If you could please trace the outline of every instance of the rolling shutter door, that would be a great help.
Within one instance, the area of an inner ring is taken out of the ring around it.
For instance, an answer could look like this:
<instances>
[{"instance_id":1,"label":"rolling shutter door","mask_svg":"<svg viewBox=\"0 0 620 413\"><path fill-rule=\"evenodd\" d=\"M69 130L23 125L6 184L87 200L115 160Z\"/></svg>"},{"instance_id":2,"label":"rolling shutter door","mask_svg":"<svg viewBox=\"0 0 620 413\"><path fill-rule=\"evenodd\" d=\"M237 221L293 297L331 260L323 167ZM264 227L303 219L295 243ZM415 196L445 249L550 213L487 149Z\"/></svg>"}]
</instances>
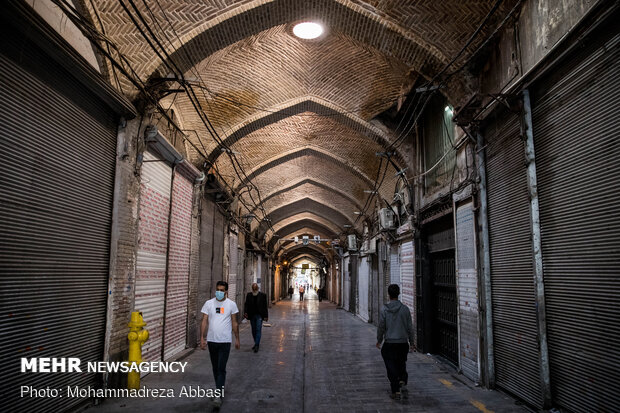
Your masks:
<instances>
[{"instance_id":1,"label":"rolling shutter door","mask_svg":"<svg viewBox=\"0 0 620 413\"><path fill-rule=\"evenodd\" d=\"M531 223L524 151L524 145L520 137L518 115L505 113L498 115L496 122L483 132L488 143L487 152L488 212L489 226L495 363L497 385L537 407L542 407L540 363L538 348L533 259L531 236Z\"/></svg>"},{"instance_id":2,"label":"rolling shutter door","mask_svg":"<svg viewBox=\"0 0 620 413\"><path fill-rule=\"evenodd\" d=\"M168 277L166 291L164 356L167 360L186 348L187 317L189 292L189 283L192 219L193 184L191 179L187 177L176 169L174 178L171 221L170 230L170 238L168 266Z\"/></svg>"},{"instance_id":3,"label":"rolling shutter door","mask_svg":"<svg viewBox=\"0 0 620 413\"><path fill-rule=\"evenodd\" d=\"M162 359L162 337L164 318L164 310L166 271L166 254L168 239L168 225L170 204L172 169L166 162L162 161L154 154L150 152L145 152L141 176L139 238L137 255L135 298L134 311L141 311L149 333L149 339L144 344L142 350L142 357L144 361L157 361Z\"/></svg>"},{"instance_id":4,"label":"rolling shutter door","mask_svg":"<svg viewBox=\"0 0 620 413\"><path fill-rule=\"evenodd\" d=\"M415 321L414 292L414 248L413 241L406 241L401 244L400 251L400 270L401 292L402 295L401 300L404 304L408 306Z\"/></svg>"},{"instance_id":5,"label":"rolling shutter door","mask_svg":"<svg viewBox=\"0 0 620 413\"><path fill-rule=\"evenodd\" d=\"M368 303L369 291L369 264L367 259L371 256L367 256L363 257L360 257L359 264L358 289L358 316L363 320L367 322L369 318L369 307Z\"/></svg>"},{"instance_id":6,"label":"rolling shutter door","mask_svg":"<svg viewBox=\"0 0 620 413\"><path fill-rule=\"evenodd\" d=\"M0 362L1 411L60 411L69 409L85 401L79 398L19 397L19 385L54 388L99 386L99 377L92 373L41 374L20 372L20 357L78 357L84 367L88 361L99 361L103 358L109 265L110 234L116 157L116 116L68 73L53 63L45 53L24 38L17 39L6 36L0 46L0 178L0 304L3 316L0 326L3 335ZM87 326L88 334L80 332L80 326Z\"/></svg>"},{"instance_id":7,"label":"rolling shutter door","mask_svg":"<svg viewBox=\"0 0 620 413\"><path fill-rule=\"evenodd\" d=\"M615 411L620 405L620 225L620 130L615 109L620 106L619 36L616 32L604 41L592 42L550 79L545 79L541 84L550 85L533 98L533 130L537 163L545 289L547 327L553 403L571 411Z\"/></svg>"},{"instance_id":8,"label":"rolling shutter door","mask_svg":"<svg viewBox=\"0 0 620 413\"><path fill-rule=\"evenodd\" d=\"M349 301L351 277L350 272L350 260L351 262L350 256L346 256L343 261L343 277L344 281L343 286L343 308L349 310L350 300Z\"/></svg>"},{"instance_id":9,"label":"rolling shutter door","mask_svg":"<svg viewBox=\"0 0 620 413\"><path fill-rule=\"evenodd\" d=\"M400 267L399 248L400 248L399 244L393 244L390 248L390 284L398 284L400 287Z\"/></svg>"}]
</instances>

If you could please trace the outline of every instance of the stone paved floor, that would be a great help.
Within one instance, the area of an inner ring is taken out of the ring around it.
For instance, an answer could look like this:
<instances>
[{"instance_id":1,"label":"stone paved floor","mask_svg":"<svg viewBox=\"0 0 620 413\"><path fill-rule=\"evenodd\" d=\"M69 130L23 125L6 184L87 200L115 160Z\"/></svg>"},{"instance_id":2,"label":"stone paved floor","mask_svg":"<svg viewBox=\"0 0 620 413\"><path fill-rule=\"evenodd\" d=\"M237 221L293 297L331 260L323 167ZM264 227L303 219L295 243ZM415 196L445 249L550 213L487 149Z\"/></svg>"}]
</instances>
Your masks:
<instances>
[{"instance_id":1,"label":"stone paved floor","mask_svg":"<svg viewBox=\"0 0 620 413\"><path fill-rule=\"evenodd\" d=\"M226 396L221 412L253 412L257 411L300 412L508 412L528 412L511 398L499 392L478 388L462 375L457 375L454 369L425 354L410 353L408 359L409 384L410 398L405 401L395 401L389 398L389 385L380 352L375 346L376 328L353 315L325 301L320 303L311 291L305 302L299 302L298 297L278 303L269 310L272 327L264 327L260 351L256 354L251 351L252 341L249 323L241 324L241 350L232 349L227 369ZM205 397L177 397L171 398L158 398L108 399L102 404L88 409L88 413L125 412L203 412L212 410L211 401ZM214 386L208 352L198 349L183 360L189 363L185 373L152 374L143 379L142 385L152 388L174 388L177 395L182 387L192 385L208 389Z\"/></svg>"}]
</instances>

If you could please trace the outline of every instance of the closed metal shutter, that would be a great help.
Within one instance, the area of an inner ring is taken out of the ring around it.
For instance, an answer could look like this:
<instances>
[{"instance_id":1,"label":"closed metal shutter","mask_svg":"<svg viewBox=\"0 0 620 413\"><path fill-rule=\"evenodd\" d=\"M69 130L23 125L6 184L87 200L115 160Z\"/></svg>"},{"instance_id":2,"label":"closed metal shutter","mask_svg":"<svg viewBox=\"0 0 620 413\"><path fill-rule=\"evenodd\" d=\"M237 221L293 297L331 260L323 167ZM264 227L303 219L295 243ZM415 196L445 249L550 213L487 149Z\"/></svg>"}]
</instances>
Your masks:
<instances>
[{"instance_id":1,"label":"closed metal shutter","mask_svg":"<svg viewBox=\"0 0 620 413\"><path fill-rule=\"evenodd\" d=\"M230 232L228 237L229 245L229 272L227 282L229 283L228 298L236 302L240 310L242 308L240 300L242 300L243 290L243 286L239 286L237 289L237 271L238 239L237 234Z\"/></svg>"},{"instance_id":2,"label":"closed metal shutter","mask_svg":"<svg viewBox=\"0 0 620 413\"><path fill-rule=\"evenodd\" d=\"M408 306L415 321L414 292L414 246L413 241L406 241L401 244L400 251L400 265L401 297L401 301Z\"/></svg>"},{"instance_id":3,"label":"closed metal shutter","mask_svg":"<svg viewBox=\"0 0 620 413\"><path fill-rule=\"evenodd\" d=\"M23 38L18 40L5 37L0 44L0 166L0 295L2 343L0 354L1 387L0 410L6 412L29 411L63 411L83 402L80 398L20 397L20 386L64 389L68 386L100 386L100 378L86 371L86 362L102 361L104 349L111 223L116 154L116 116L77 81L51 61L43 52ZM20 373L21 357L76 357L81 359L82 373Z\"/></svg>"},{"instance_id":4,"label":"closed metal shutter","mask_svg":"<svg viewBox=\"0 0 620 413\"><path fill-rule=\"evenodd\" d=\"M615 25L613 35L599 41L587 42L588 46L551 77L540 82L544 87L533 100L533 131L535 142L539 195L548 341L553 404L577 412L589 411L604 412L617 411L620 405L620 264L620 131L616 110L620 105L620 36Z\"/></svg>"},{"instance_id":5,"label":"closed metal shutter","mask_svg":"<svg viewBox=\"0 0 620 413\"><path fill-rule=\"evenodd\" d=\"M177 170L174 178L172 200L172 212L171 216L167 283L166 290L165 321L164 352L164 359L169 359L186 348L187 318L189 291L190 256L191 248L193 181Z\"/></svg>"},{"instance_id":6,"label":"closed metal shutter","mask_svg":"<svg viewBox=\"0 0 620 413\"><path fill-rule=\"evenodd\" d=\"M524 145L520 137L519 117L511 112L497 115L496 122L482 131L488 143L487 152L488 208L490 246L494 345L496 377L497 385L537 407L542 407L540 360L538 349L533 259L531 236L531 223L524 151Z\"/></svg>"},{"instance_id":7,"label":"closed metal shutter","mask_svg":"<svg viewBox=\"0 0 620 413\"><path fill-rule=\"evenodd\" d=\"M344 281L343 286L343 308L348 310L350 305L350 285L351 281L350 268L350 262L351 260L349 256L346 256L343 261L343 277Z\"/></svg>"},{"instance_id":8,"label":"closed metal shutter","mask_svg":"<svg viewBox=\"0 0 620 413\"><path fill-rule=\"evenodd\" d=\"M390 284L398 284L400 287L400 267L399 248L400 248L399 244L393 244L390 248Z\"/></svg>"},{"instance_id":9,"label":"closed metal shutter","mask_svg":"<svg viewBox=\"0 0 620 413\"><path fill-rule=\"evenodd\" d=\"M212 297L211 291L212 277L213 246L214 230L215 203L204 198L201 200L202 206L200 229L200 240L199 273L198 278L196 315L197 343L200 343L200 325L203 316L201 310L205 302Z\"/></svg>"},{"instance_id":10,"label":"closed metal shutter","mask_svg":"<svg viewBox=\"0 0 620 413\"><path fill-rule=\"evenodd\" d=\"M142 347L142 357L144 361L157 361L162 359L162 345L166 273L166 254L168 243L168 226L171 190L172 168L153 153L145 151L141 175L139 236L136 267L136 277L134 310L141 311L149 333L149 338Z\"/></svg>"},{"instance_id":11,"label":"closed metal shutter","mask_svg":"<svg viewBox=\"0 0 620 413\"><path fill-rule=\"evenodd\" d=\"M368 300L369 294L369 263L367 259L371 256L366 256L364 257L360 257L359 262L358 290L358 297L359 295L357 313L359 317L363 320L367 322L369 319L369 304Z\"/></svg>"}]
</instances>

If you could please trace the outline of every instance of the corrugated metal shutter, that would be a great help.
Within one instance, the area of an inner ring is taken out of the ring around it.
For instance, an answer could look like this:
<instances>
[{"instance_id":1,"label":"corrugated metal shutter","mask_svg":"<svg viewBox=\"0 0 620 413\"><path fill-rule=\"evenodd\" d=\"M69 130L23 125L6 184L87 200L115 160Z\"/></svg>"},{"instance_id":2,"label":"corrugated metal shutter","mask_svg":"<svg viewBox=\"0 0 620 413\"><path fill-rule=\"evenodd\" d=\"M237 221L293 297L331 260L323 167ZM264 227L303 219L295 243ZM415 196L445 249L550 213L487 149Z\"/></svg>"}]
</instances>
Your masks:
<instances>
[{"instance_id":1,"label":"corrugated metal shutter","mask_svg":"<svg viewBox=\"0 0 620 413\"><path fill-rule=\"evenodd\" d=\"M343 290L343 308L348 310L349 308L350 302L349 298L350 294L350 285L351 281L350 277L350 260L351 262L349 255L343 259L343 277L344 281Z\"/></svg>"},{"instance_id":2,"label":"corrugated metal shutter","mask_svg":"<svg viewBox=\"0 0 620 413\"><path fill-rule=\"evenodd\" d=\"M533 121L539 193L548 339L553 403L573 411L617 411L620 407L620 260L620 132L616 110L620 105L620 38L616 28L612 37L600 42L592 42L551 78L540 82L544 87L533 100Z\"/></svg>"},{"instance_id":3,"label":"corrugated metal shutter","mask_svg":"<svg viewBox=\"0 0 620 413\"><path fill-rule=\"evenodd\" d=\"M142 312L143 317L149 331L149 338L142 347L142 358L146 361L157 361L162 359L162 343L164 316L165 285L166 277L166 255L168 239L168 224L169 216L172 169L167 163L151 152L145 152L141 175L139 237L136 266L136 280L134 310Z\"/></svg>"},{"instance_id":4,"label":"corrugated metal shutter","mask_svg":"<svg viewBox=\"0 0 620 413\"><path fill-rule=\"evenodd\" d=\"M479 380L479 324L478 301L478 280L476 266L476 247L473 202L467 202L456 209L456 243L458 304L459 312L458 322L459 344L459 365L467 377L475 381Z\"/></svg>"},{"instance_id":5,"label":"corrugated metal shutter","mask_svg":"<svg viewBox=\"0 0 620 413\"><path fill-rule=\"evenodd\" d=\"M239 296L243 295L243 289L241 285L238 290L237 287L237 269L238 247L238 238L236 233L229 232L229 265L228 284L229 282L228 298L236 302L239 308L241 309Z\"/></svg>"},{"instance_id":6,"label":"corrugated metal shutter","mask_svg":"<svg viewBox=\"0 0 620 413\"><path fill-rule=\"evenodd\" d=\"M414 292L414 245L413 241L406 241L401 244L400 251L400 265L401 297L401 301L410 308L412 315L415 321Z\"/></svg>"},{"instance_id":7,"label":"corrugated metal shutter","mask_svg":"<svg viewBox=\"0 0 620 413\"><path fill-rule=\"evenodd\" d=\"M509 113L499 114L495 123L485 129L484 135L488 143L487 154L488 210L490 245L493 321L496 380L497 385L537 407L542 407L540 364L537 340L537 326L534 282L533 253L531 238L531 224L523 142L520 137L519 116Z\"/></svg>"},{"instance_id":8,"label":"corrugated metal shutter","mask_svg":"<svg viewBox=\"0 0 620 413\"><path fill-rule=\"evenodd\" d=\"M371 256L366 256L364 257L360 257L359 264L358 289L358 306L357 315L363 320L367 322L369 318L369 307L368 303L369 293L369 263L367 259Z\"/></svg>"},{"instance_id":9,"label":"corrugated metal shutter","mask_svg":"<svg viewBox=\"0 0 620 413\"><path fill-rule=\"evenodd\" d=\"M400 244L394 244L390 246L390 284L398 284L400 287L400 263L399 252Z\"/></svg>"},{"instance_id":10,"label":"corrugated metal shutter","mask_svg":"<svg viewBox=\"0 0 620 413\"><path fill-rule=\"evenodd\" d=\"M20 372L20 357L76 357L81 359L83 369L88 361L102 361L105 331L111 221L116 155L116 116L68 73L57 66L41 51L24 38L18 40L5 37L0 45L0 181L0 294L2 345L0 352L0 387L4 396L0 399L0 411L63 411L83 402L80 398L19 397L19 386L63 388L69 385L83 388L100 385L100 378L90 373L41 374ZM80 326L87 326L88 334L80 333Z\"/></svg>"},{"instance_id":11,"label":"corrugated metal shutter","mask_svg":"<svg viewBox=\"0 0 620 413\"><path fill-rule=\"evenodd\" d=\"M192 219L193 182L177 169L174 177L169 251L168 268L168 278L166 290L165 323L164 350L164 359L169 359L186 348L187 317L189 293L189 281L190 263Z\"/></svg>"}]
</instances>

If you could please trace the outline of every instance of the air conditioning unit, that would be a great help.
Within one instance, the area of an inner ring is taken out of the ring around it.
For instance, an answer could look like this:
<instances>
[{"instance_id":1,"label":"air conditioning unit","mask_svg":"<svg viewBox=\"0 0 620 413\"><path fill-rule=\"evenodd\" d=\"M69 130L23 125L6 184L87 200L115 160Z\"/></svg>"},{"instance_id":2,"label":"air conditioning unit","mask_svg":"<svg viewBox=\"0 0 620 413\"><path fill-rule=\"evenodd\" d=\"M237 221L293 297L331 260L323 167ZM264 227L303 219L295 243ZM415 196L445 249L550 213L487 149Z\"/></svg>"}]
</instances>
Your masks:
<instances>
[{"instance_id":1,"label":"air conditioning unit","mask_svg":"<svg viewBox=\"0 0 620 413\"><path fill-rule=\"evenodd\" d=\"M391 208L382 208L379 212L379 221L381 229L391 229L395 228L394 219L394 213Z\"/></svg>"},{"instance_id":2,"label":"air conditioning unit","mask_svg":"<svg viewBox=\"0 0 620 413\"><path fill-rule=\"evenodd\" d=\"M350 234L347 238L348 250L352 251L356 251L357 249L357 242L356 235L354 234Z\"/></svg>"}]
</instances>

